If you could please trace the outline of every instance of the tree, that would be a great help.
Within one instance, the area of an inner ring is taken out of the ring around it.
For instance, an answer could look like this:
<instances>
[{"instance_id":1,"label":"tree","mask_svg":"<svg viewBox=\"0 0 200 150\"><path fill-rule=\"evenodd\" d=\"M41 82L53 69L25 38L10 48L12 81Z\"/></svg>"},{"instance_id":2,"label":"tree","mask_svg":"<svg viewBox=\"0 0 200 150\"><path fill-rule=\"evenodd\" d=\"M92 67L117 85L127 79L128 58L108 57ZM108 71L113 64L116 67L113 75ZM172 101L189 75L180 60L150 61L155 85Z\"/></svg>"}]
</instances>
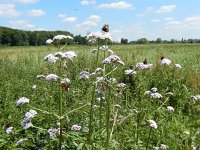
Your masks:
<instances>
[{"instance_id":1,"label":"tree","mask_svg":"<svg viewBox=\"0 0 200 150\"><path fill-rule=\"evenodd\" d=\"M128 44L128 39L121 38L121 44Z\"/></svg>"},{"instance_id":2,"label":"tree","mask_svg":"<svg viewBox=\"0 0 200 150\"><path fill-rule=\"evenodd\" d=\"M145 38L142 38L138 39L136 43L139 44L147 44L148 42L149 41Z\"/></svg>"},{"instance_id":3,"label":"tree","mask_svg":"<svg viewBox=\"0 0 200 150\"><path fill-rule=\"evenodd\" d=\"M156 41L157 44L161 44L162 43L162 39L161 38L157 38Z\"/></svg>"}]
</instances>

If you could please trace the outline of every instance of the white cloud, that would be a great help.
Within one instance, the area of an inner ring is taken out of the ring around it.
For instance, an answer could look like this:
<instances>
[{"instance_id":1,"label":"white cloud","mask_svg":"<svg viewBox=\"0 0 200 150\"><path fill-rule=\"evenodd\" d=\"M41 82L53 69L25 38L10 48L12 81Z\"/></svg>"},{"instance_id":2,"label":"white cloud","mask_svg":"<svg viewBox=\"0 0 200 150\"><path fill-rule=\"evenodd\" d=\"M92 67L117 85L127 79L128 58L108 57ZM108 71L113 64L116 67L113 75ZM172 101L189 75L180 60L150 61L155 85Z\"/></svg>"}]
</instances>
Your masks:
<instances>
[{"instance_id":1,"label":"white cloud","mask_svg":"<svg viewBox=\"0 0 200 150\"><path fill-rule=\"evenodd\" d=\"M67 17L66 16L65 14L59 14L58 17L63 18Z\"/></svg>"},{"instance_id":2,"label":"white cloud","mask_svg":"<svg viewBox=\"0 0 200 150\"><path fill-rule=\"evenodd\" d=\"M193 16L187 17L183 20L186 21L190 22L193 21L197 22L195 21L200 21L200 15L195 15L197 16Z\"/></svg>"},{"instance_id":3,"label":"white cloud","mask_svg":"<svg viewBox=\"0 0 200 150\"><path fill-rule=\"evenodd\" d=\"M147 8L144 12L137 14L137 16L144 16L150 13L154 10L154 7L151 6Z\"/></svg>"},{"instance_id":4,"label":"white cloud","mask_svg":"<svg viewBox=\"0 0 200 150\"><path fill-rule=\"evenodd\" d=\"M91 15L91 16L87 18L88 19L80 24L76 24L76 27L81 28L89 29L98 25L96 24L101 21L101 20L100 16L95 15Z\"/></svg>"},{"instance_id":5,"label":"white cloud","mask_svg":"<svg viewBox=\"0 0 200 150\"><path fill-rule=\"evenodd\" d=\"M155 12L160 13L168 13L172 11L176 8L176 5L166 5L162 6Z\"/></svg>"},{"instance_id":6,"label":"white cloud","mask_svg":"<svg viewBox=\"0 0 200 150\"><path fill-rule=\"evenodd\" d=\"M9 24L14 28L26 30L33 30L36 26L32 24L31 25L28 21L24 20L16 20L14 21L9 21Z\"/></svg>"},{"instance_id":7,"label":"white cloud","mask_svg":"<svg viewBox=\"0 0 200 150\"><path fill-rule=\"evenodd\" d=\"M20 11L19 13L15 8L15 5L11 4L0 4L0 16L7 17L15 17L20 15Z\"/></svg>"},{"instance_id":8,"label":"white cloud","mask_svg":"<svg viewBox=\"0 0 200 150\"><path fill-rule=\"evenodd\" d=\"M65 17L67 18L63 18L62 22L69 22L67 23L71 22L75 22L77 19L77 17Z\"/></svg>"},{"instance_id":9,"label":"white cloud","mask_svg":"<svg viewBox=\"0 0 200 150\"><path fill-rule=\"evenodd\" d=\"M166 17L168 18L164 18L164 21L171 21L175 20L175 19L171 17Z\"/></svg>"},{"instance_id":10,"label":"white cloud","mask_svg":"<svg viewBox=\"0 0 200 150\"><path fill-rule=\"evenodd\" d=\"M96 4L96 1L94 0L82 0L81 3L83 5L92 5Z\"/></svg>"},{"instance_id":11,"label":"white cloud","mask_svg":"<svg viewBox=\"0 0 200 150\"><path fill-rule=\"evenodd\" d=\"M32 16L37 17L42 16L46 14L46 12L40 9L34 9L32 10L31 10L28 12L28 16Z\"/></svg>"},{"instance_id":12,"label":"white cloud","mask_svg":"<svg viewBox=\"0 0 200 150\"><path fill-rule=\"evenodd\" d=\"M168 25L177 25L181 24L180 21L179 21L173 20L175 21L169 21L165 24Z\"/></svg>"},{"instance_id":13,"label":"white cloud","mask_svg":"<svg viewBox=\"0 0 200 150\"><path fill-rule=\"evenodd\" d=\"M118 1L120 2L106 3L105 3L98 5L98 8L115 9L122 9L133 8L133 5L130 3L128 3L124 1Z\"/></svg>"},{"instance_id":14,"label":"white cloud","mask_svg":"<svg viewBox=\"0 0 200 150\"><path fill-rule=\"evenodd\" d=\"M39 1L40 0L16 0L17 2L25 4L28 3L35 3Z\"/></svg>"},{"instance_id":15,"label":"white cloud","mask_svg":"<svg viewBox=\"0 0 200 150\"><path fill-rule=\"evenodd\" d=\"M160 22L160 19L153 19L150 21L156 23Z\"/></svg>"}]
</instances>

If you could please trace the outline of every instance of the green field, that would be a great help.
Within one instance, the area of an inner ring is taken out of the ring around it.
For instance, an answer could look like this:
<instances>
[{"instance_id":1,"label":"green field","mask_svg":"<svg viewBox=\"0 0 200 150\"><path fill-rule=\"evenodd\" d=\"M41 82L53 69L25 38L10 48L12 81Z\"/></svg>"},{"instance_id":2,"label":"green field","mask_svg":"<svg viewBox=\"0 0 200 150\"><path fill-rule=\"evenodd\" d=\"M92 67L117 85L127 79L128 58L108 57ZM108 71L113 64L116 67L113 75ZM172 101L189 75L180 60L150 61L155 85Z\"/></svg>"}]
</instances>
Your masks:
<instances>
[{"instance_id":1,"label":"green field","mask_svg":"<svg viewBox=\"0 0 200 150\"><path fill-rule=\"evenodd\" d=\"M60 149L60 145L65 149L84 149L143 150L151 150L158 146L161 150L162 144L166 145L168 150L200 150L200 98L191 96L200 95L200 45L196 44L149 44L145 45L113 45L110 47L114 52L126 65L110 64L102 65L102 60L109 55L104 51L97 54L91 52L94 46L67 46L61 51L74 51L77 56L74 60L59 60L54 64L44 61L43 58L50 53L54 53L60 51L55 47L48 46L32 47L0 47L0 125L1 129L0 134L0 149L5 150L39 149L43 150L50 149ZM125 75L124 71L135 65L139 62L143 62L145 58L153 65L152 69L144 70L136 70L136 75ZM21 124L25 114L31 109L37 110L37 114L32 120L33 126L24 130ZM80 79L80 72L85 71L90 73L94 72L97 67L103 68L103 73L90 76L89 79ZM46 76L51 73L57 74L60 78L52 83L44 79L37 79L37 75L42 74ZM156 87L163 98L151 98L143 93ZM162 54L173 62L169 65L161 66L159 63ZM27 104L16 107L16 102L22 97L27 97L31 101ZM49 136L47 129L57 129L62 128L52 140ZM66 77L70 79L70 83L67 86L68 90L61 88L61 80ZM157 124L157 128L149 126L148 120L155 120ZM75 124L81 126L81 130L75 132L71 127ZM120 88L116 85L122 82L126 84L126 88ZM103 77L106 81L96 82L96 77ZM13 127L13 131L9 134L5 131L9 127ZM27 138L22 144L15 144L18 140ZM114 77L117 81L113 84L107 81ZM177 70L174 64L180 64L182 68ZM172 106L175 111L168 111L167 106ZM95 91L98 89L103 90L100 94ZM32 88L34 84L37 88ZM170 91L173 95L168 94ZM82 130L89 129L89 131Z\"/></svg>"}]
</instances>

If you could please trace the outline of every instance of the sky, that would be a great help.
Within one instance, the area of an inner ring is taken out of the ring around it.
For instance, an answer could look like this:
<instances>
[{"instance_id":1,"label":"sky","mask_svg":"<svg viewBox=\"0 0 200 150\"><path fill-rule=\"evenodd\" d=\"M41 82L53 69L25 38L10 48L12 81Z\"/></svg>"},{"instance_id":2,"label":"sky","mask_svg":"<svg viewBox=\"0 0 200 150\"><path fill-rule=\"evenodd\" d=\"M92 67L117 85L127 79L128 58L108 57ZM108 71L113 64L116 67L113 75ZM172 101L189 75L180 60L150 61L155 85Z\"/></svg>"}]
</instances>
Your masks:
<instances>
[{"instance_id":1,"label":"sky","mask_svg":"<svg viewBox=\"0 0 200 150\"><path fill-rule=\"evenodd\" d=\"M50 31L55 30L59 30L68 31L75 35L80 35L84 36L92 32L100 31L104 24L109 24L111 34L114 41L117 41L122 38L127 38L129 41L141 38L146 38L149 40L156 40L158 37L164 40L179 39L200 38L200 0L0 0L0 26L4 26L18 29L29 30L46 30Z\"/></svg>"}]
</instances>

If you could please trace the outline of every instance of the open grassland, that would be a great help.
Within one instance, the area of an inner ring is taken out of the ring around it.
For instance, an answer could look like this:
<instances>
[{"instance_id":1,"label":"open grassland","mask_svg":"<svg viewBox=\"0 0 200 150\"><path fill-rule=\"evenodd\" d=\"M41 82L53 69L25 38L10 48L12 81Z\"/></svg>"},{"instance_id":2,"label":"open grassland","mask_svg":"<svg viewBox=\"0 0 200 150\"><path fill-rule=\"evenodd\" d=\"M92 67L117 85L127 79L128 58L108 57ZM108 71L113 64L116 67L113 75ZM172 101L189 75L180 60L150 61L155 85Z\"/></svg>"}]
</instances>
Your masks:
<instances>
[{"instance_id":1,"label":"open grassland","mask_svg":"<svg viewBox=\"0 0 200 150\"><path fill-rule=\"evenodd\" d=\"M110 47L121 59L126 65L103 65L102 61L108 54L104 52L99 52L98 59L96 54L91 52L94 46L67 46L61 51L74 51L77 56L73 61L66 61L60 60L54 64L42 60L48 54L58 52L57 48L48 46L34 47L0 47L0 125L1 129L0 134L0 149L4 150L23 149L41 150L50 149L60 149L60 145L65 149L112 149L137 150L161 148L166 145L167 149L172 150L200 150L200 95L200 63L200 45L190 44L149 45L114 45ZM143 62L145 58L154 66L149 70L137 70L136 75L125 75L124 71L128 69L132 66L134 68L137 62ZM37 114L32 120L33 126L27 129L23 129L22 121L26 112L32 109L37 110ZM80 72L85 71L91 73L98 67L104 68L103 74L97 74L86 79L80 79ZM36 78L37 74L47 75L52 73L56 74L61 78L57 81L51 82L41 79ZM161 53L172 61L172 64L165 66L159 65ZM16 101L22 97L26 97L30 99L29 104L16 107ZM145 96L145 91L150 91L154 86L159 90L155 92L151 91L151 94L159 93L163 97L157 98L147 94ZM53 139L49 134L48 129L58 129L60 126L63 132L56 133ZM66 77L70 79L66 89L60 86L61 80ZM95 78L102 76L107 79L97 83ZM114 77L118 81L112 84L106 81ZM126 83L126 88L117 87L118 83ZM81 130L70 128L76 124L81 126ZM12 133L6 133L7 127L13 127ZM182 68L176 69L174 64L180 64ZM26 139L24 142L16 144L20 139ZM101 92L95 92L99 88ZM167 106L171 106L174 110L171 109ZM156 122L148 121L152 120Z\"/></svg>"}]
</instances>

